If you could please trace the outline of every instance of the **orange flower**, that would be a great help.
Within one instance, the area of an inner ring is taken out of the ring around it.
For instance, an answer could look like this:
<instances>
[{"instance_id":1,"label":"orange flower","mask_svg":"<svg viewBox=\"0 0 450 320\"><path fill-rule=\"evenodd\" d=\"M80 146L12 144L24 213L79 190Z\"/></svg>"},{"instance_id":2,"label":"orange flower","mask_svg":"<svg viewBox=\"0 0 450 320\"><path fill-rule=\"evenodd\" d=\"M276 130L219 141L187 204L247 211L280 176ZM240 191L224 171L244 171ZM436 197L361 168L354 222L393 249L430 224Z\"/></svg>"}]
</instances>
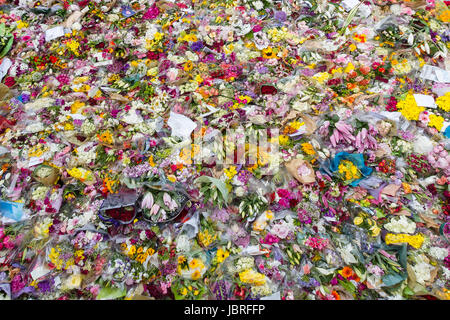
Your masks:
<instances>
[{"instance_id":1,"label":"orange flower","mask_svg":"<svg viewBox=\"0 0 450 320\"><path fill-rule=\"evenodd\" d=\"M347 83L347 89L351 90L355 88L357 85L354 83Z\"/></svg>"},{"instance_id":2,"label":"orange flower","mask_svg":"<svg viewBox=\"0 0 450 320\"><path fill-rule=\"evenodd\" d=\"M341 300L340 295L334 290L333 289L332 294L335 298L337 300Z\"/></svg>"},{"instance_id":3,"label":"orange flower","mask_svg":"<svg viewBox=\"0 0 450 320\"><path fill-rule=\"evenodd\" d=\"M353 272L352 268L347 266L345 267L341 270L341 275L346 278L348 278L352 276Z\"/></svg>"}]
</instances>

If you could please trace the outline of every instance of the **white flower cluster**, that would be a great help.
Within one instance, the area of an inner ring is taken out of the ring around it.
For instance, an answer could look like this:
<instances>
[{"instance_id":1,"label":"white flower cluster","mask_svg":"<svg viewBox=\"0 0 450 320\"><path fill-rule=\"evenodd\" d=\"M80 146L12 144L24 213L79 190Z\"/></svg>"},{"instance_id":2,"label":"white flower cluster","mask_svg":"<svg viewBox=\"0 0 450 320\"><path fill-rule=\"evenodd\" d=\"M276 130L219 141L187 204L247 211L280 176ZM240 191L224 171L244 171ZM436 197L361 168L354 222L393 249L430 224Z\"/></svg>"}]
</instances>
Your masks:
<instances>
[{"instance_id":1,"label":"white flower cluster","mask_svg":"<svg viewBox=\"0 0 450 320\"><path fill-rule=\"evenodd\" d=\"M95 132L96 128L96 127L93 122L89 121L90 120L85 120L82 125L81 127L81 131L84 135L89 136L93 134Z\"/></svg>"},{"instance_id":2,"label":"white flower cluster","mask_svg":"<svg viewBox=\"0 0 450 320\"><path fill-rule=\"evenodd\" d=\"M133 131L149 135L153 135L156 129L155 126L155 124L156 123L147 121L148 122L144 122L134 125L133 127Z\"/></svg>"},{"instance_id":3,"label":"white flower cluster","mask_svg":"<svg viewBox=\"0 0 450 320\"><path fill-rule=\"evenodd\" d=\"M267 282L266 283L260 286L252 286L251 290L253 295L262 297L270 295L272 292L271 288L270 287Z\"/></svg>"},{"instance_id":4,"label":"white flower cluster","mask_svg":"<svg viewBox=\"0 0 450 320\"><path fill-rule=\"evenodd\" d=\"M431 278L431 272L432 266L427 263L423 261L422 261L418 263L413 267L413 270L416 276L416 281L421 284L425 284L425 281L429 281Z\"/></svg>"},{"instance_id":5,"label":"white flower cluster","mask_svg":"<svg viewBox=\"0 0 450 320\"><path fill-rule=\"evenodd\" d=\"M188 252L190 249L190 244L189 239L187 235L184 234L179 236L176 242L177 244L176 248L178 252Z\"/></svg>"},{"instance_id":6,"label":"white flower cluster","mask_svg":"<svg viewBox=\"0 0 450 320\"><path fill-rule=\"evenodd\" d=\"M44 126L42 122L35 122L27 126L25 130L29 133L33 133L40 132L45 130Z\"/></svg>"},{"instance_id":7,"label":"white flower cluster","mask_svg":"<svg viewBox=\"0 0 450 320\"><path fill-rule=\"evenodd\" d=\"M79 164L81 165L90 163L96 159L96 150L97 149L93 148L89 151L79 150L77 159Z\"/></svg>"},{"instance_id":8,"label":"white flower cluster","mask_svg":"<svg viewBox=\"0 0 450 320\"><path fill-rule=\"evenodd\" d=\"M393 218L390 222L384 225L384 228L389 231L397 233L405 233L412 234L415 232L416 228L416 224L405 216L401 215L398 219Z\"/></svg>"},{"instance_id":9,"label":"white flower cluster","mask_svg":"<svg viewBox=\"0 0 450 320\"><path fill-rule=\"evenodd\" d=\"M36 201L37 200L43 200L45 197L47 193L49 188L44 186L40 186L33 190L32 195L32 199Z\"/></svg>"},{"instance_id":10,"label":"white flower cluster","mask_svg":"<svg viewBox=\"0 0 450 320\"><path fill-rule=\"evenodd\" d=\"M198 83L195 81L191 82L189 82L185 84L180 86L180 93L181 95L187 92L191 92L195 91L198 87Z\"/></svg>"},{"instance_id":11,"label":"white flower cluster","mask_svg":"<svg viewBox=\"0 0 450 320\"><path fill-rule=\"evenodd\" d=\"M442 260L446 258L449 253L448 254L448 249L444 248L436 247L431 247L429 250L429 254L434 258L438 260Z\"/></svg>"},{"instance_id":12,"label":"white flower cluster","mask_svg":"<svg viewBox=\"0 0 450 320\"><path fill-rule=\"evenodd\" d=\"M411 144L411 143L408 142L403 140L399 140L392 146L392 150L395 152L407 153L411 152L413 148Z\"/></svg>"},{"instance_id":13,"label":"white flower cluster","mask_svg":"<svg viewBox=\"0 0 450 320\"><path fill-rule=\"evenodd\" d=\"M243 271L249 269L253 268L254 264L254 258L252 257L241 257L233 264L235 265L231 264L229 267L229 272L232 273L238 273Z\"/></svg>"}]
</instances>

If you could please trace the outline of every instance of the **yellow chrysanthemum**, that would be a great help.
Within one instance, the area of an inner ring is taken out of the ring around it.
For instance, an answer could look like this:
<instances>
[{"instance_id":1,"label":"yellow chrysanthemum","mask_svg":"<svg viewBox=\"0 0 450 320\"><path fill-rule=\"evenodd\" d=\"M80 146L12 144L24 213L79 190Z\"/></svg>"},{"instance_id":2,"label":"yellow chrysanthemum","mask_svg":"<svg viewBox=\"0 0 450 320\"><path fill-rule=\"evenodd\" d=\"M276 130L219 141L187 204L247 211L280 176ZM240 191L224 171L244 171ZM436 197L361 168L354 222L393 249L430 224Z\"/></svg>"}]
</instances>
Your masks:
<instances>
[{"instance_id":1,"label":"yellow chrysanthemum","mask_svg":"<svg viewBox=\"0 0 450 320\"><path fill-rule=\"evenodd\" d=\"M419 119L419 115L426 109L424 107L420 107L418 106L414 97L412 94L408 94L405 99L398 102L397 107L398 109L401 113L406 119L411 121L412 120L416 121Z\"/></svg>"}]
</instances>

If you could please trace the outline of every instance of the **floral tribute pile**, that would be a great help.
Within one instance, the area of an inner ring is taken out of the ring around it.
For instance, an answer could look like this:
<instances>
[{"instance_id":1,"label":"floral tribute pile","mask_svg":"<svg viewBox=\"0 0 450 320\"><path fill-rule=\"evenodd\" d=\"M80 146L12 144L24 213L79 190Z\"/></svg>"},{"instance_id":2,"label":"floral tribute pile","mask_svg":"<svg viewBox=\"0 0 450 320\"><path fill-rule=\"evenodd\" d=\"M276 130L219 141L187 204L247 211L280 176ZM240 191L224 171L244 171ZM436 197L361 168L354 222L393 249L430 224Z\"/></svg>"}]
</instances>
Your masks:
<instances>
[{"instance_id":1,"label":"floral tribute pile","mask_svg":"<svg viewBox=\"0 0 450 320\"><path fill-rule=\"evenodd\" d=\"M126 299L321 300L450 299L450 188L450 113L449 1L435 0L178 0L0 0L0 297L6 299ZM278 135L268 134L267 143L278 146L278 153L262 152L262 146L249 142L240 145L244 156L258 150L255 160L229 164L221 160L224 153L238 143L229 137L226 130L242 127L245 134L277 129ZM194 159L199 152L208 157L199 161Z\"/></svg>"}]
</instances>

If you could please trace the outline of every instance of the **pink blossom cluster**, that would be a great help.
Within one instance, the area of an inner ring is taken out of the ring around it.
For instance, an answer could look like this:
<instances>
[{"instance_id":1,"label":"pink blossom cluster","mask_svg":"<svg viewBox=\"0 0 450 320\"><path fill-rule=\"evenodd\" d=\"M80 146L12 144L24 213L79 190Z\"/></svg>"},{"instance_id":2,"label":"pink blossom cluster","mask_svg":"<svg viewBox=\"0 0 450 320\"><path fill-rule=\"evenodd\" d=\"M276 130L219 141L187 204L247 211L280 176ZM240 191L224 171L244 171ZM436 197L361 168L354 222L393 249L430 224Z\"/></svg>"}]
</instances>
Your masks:
<instances>
[{"instance_id":1,"label":"pink blossom cluster","mask_svg":"<svg viewBox=\"0 0 450 320\"><path fill-rule=\"evenodd\" d=\"M435 146L432 152L431 152L427 155L427 159L431 165L435 168L438 168L443 170L445 175L449 175L450 173L450 155L447 150L445 150L443 146L440 144L436 146Z\"/></svg>"},{"instance_id":2,"label":"pink blossom cluster","mask_svg":"<svg viewBox=\"0 0 450 320\"><path fill-rule=\"evenodd\" d=\"M305 245L306 245L314 249L316 249L320 251L326 248L329 243L329 240L324 238L316 237L310 237L305 241Z\"/></svg>"},{"instance_id":3,"label":"pink blossom cluster","mask_svg":"<svg viewBox=\"0 0 450 320\"><path fill-rule=\"evenodd\" d=\"M0 250L5 249L13 249L15 245L11 237L6 235L3 227L1 228L0 229Z\"/></svg>"}]
</instances>

